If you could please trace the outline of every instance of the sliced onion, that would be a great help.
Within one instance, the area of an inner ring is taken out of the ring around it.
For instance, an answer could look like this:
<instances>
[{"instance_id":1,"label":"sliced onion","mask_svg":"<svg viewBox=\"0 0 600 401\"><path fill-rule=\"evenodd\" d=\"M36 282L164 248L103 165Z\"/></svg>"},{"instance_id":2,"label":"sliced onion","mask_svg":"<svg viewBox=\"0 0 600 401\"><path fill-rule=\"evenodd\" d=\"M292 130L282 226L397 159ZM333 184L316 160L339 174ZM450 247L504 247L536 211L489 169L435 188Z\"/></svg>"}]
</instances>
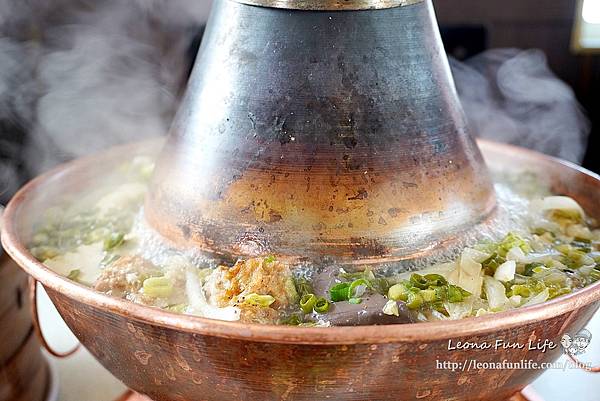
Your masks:
<instances>
[{"instance_id":1,"label":"sliced onion","mask_svg":"<svg viewBox=\"0 0 600 401\"><path fill-rule=\"evenodd\" d=\"M553 210L564 210L577 211L583 218L585 215L585 213L581 206L572 198L565 196L549 196L539 200L532 202L532 206L542 211Z\"/></svg>"},{"instance_id":2,"label":"sliced onion","mask_svg":"<svg viewBox=\"0 0 600 401\"><path fill-rule=\"evenodd\" d=\"M465 249L461 255L460 264L460 268L461 272L471 276L478 276L482 269L482 265L473 258L473 254L470 249Z\"/></svg>"},{"instance_id":3,"label":"sliced onion","mask_svg":"<svg viewBox=\"0 0 600 401\"><path fill-rule=\"evenodd\" d=\"M515 276L516 268L516 262L513 260L509 260L498 266L494 275L494 278L502 282L507 282L513 280Z\"/></svg>"},{"instance_id":4,"label":"sliced onion","mask_svg":"<svg viewBox=\"0 0 600 401\"><path fill-rule=\"evenodd\" d=\"M471 316L472 311L473 307L473 298L471 297L466 300L462 302L455 303L445 302L444 306L447 311L449 315L449 318L454 320L461 319L466 317Z\"/></svg>"},{"instance_id":5,"label":"sliced onion","mask_svg":"<svg viewBox=\"0 0 600 401\"><path fill-rule=\"evenodd\" d=\"M462 288L468 291L473 295L477 297L481 296L481 291L483 282L483 278L480 276L470 276L465 274L461 274L457 285Z\"/></svg>"},{"instance_id":6,"label":"sliced onion","mask_svg":"<svg viewBox=\"0 0 600 401\"><path fill-rule=\"evenodd\" d=\"M545 288L544 290L535 296L530 298L523 306L530 306L541 303L545 302L549 297L549 292L548 288Z\"/></svg>"},{"instance_id":7,"label":"sliced onion","mask_svg":"<svg viewBox=\"0 0 600 401\"><path fill-rule=\"evenodd\" d=\"M387 315L399 316L399 308L397 302L393 300L389 300L384 306L382 312Z\"/></svg>"},{"instance_id":8,"label":"sliced onion","mask_svg":"<svg viewBox=\"0 0 600 401\"><path fill-rule=\"evenodd\" d=\"M489 305L491 311L495 311L504 310L509 304L509 299L507 298L504 285L499 281L489 276L484 276L484 287Z\"/></svg>"},{"instance_id":9,"label":"sliced onion","mask_svg":"<svg viewBox=\"0 0 600 401\"><path fill-rule=\"evenodd\" d=\"M518 295L514 295L510 297L509 300L512 306L517 307L519 307L522 301L522 296Z\"/></svg>"},{"instance_id":10,"label":"sliced onion","mask_svg":"<svg viewBox=\"0 0 600 401\"><path fill-rule=\"evenodd\" d=\"M488 253L483 252L472 248L465 248L462 253L461 257L469 258L473 260L478 263L480 263L484 261L490 257L491 255Z\"/></svg>"},{"instance_id":11,"label":"sliced onion","mask_svg":"<svg viewBox=\"0 0 600 401\"><path fill-rule=\"evenodd\" d=\"M515 246L508 251L506 255L506 259L510 261L525 262L527 261L527 257L521 248L517 246Z\"/></svg>"}]
</instances>

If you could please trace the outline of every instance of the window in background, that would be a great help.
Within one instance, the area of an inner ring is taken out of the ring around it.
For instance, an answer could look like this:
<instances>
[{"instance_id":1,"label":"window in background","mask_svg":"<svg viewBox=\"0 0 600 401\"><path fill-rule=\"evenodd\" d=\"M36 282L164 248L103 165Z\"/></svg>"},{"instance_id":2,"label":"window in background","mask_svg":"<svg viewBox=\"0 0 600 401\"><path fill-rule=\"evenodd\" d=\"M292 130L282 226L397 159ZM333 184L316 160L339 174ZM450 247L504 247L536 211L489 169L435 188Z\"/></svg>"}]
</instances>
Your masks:
<instances>
[{"instance_id":1,"label":"window in background","mask_svg":"<svg viewBox=\"0 0 600 401\"><path fill-rule=\"evenodd\" d=\"M579 0L574 29L572 43L573 50L578 53L600 53L600 0Z\"/></svg>"}]
</instances>

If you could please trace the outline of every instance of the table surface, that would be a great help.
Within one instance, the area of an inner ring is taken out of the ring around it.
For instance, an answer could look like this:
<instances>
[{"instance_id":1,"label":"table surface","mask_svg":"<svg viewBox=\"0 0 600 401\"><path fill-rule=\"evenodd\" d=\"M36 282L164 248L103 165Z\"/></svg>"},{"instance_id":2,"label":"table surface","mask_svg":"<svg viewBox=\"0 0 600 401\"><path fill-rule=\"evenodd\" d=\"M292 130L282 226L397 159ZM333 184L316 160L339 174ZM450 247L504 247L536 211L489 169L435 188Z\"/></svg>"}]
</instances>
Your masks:
<instances>
[{"instance_id":1,"label":"table surface","mask_svg":"<svg viewBox=\"0 0 600 401\"><path fill-rule=\"evenodd\" d=\"M59 401L82 401L81 395L85 394L85 401L111 401L117 398L125 391L126 387L101 366L84 348L69 358L54 361L58 370L60 387L59 392ZM589 373L576 369L569 369L563 370L558 369L545 371L532 385L534 391L546 401L562 401L566 400L587 401L597 401L600 393L600 374ZM65 350L76 344L76 340L64 323L43 291L40 291L39 308L41 323L44 331L50 343L58 350ZM592 320L587 327L596 339L592 338L590 346L582 359L600 365L600 312ZM559 361L565 361L564 355Z\"/></svg>"}]
</instances>

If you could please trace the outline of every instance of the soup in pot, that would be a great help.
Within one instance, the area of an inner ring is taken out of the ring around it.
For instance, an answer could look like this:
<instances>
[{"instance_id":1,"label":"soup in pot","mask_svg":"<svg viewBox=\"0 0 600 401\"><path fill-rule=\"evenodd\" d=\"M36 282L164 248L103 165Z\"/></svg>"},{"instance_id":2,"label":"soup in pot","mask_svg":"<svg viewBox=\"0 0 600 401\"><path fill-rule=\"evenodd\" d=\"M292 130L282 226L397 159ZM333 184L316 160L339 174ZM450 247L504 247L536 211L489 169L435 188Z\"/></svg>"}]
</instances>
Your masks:
<instances>
[{"instance_id":1,"label":"soup in pot","mask_svg":"<svg viewBox=\"0 0 600 401\"><path fill-rule=\"evenodd\" d=\"M138 157L110 174L110 178L82 196L64 200L62 204L47 210L36 226L29 246L32 254L50 268L72 280L108 295L174 312L216 319L257 323L314 326L388 324L466 318L534 305L577 290L600 279L600 231L595 229L596 224L572 198L552 195L532 174L494 174L499 206L495 220L445 254L435 258L416 260L376 269L370 267L320 266L287 263L274 254L228 262L213 260L197 253L181 251L170 247L146 225L143 216L143 202L154 163L149 158Z\"/></svg>"}]
</instances>

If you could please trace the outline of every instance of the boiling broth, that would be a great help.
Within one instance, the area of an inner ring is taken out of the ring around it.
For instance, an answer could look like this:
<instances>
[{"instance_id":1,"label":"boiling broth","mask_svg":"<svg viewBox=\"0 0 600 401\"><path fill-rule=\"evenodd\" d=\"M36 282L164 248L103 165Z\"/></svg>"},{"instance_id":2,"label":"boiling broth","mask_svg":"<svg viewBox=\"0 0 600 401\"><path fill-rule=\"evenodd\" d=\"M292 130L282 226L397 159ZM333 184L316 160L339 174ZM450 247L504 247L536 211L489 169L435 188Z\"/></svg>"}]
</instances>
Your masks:
<instances>
[{"instance_id":1,"label":"boiling broth","mask_svg":"<svg viewBox=\"0 0 600 401\"><path fill-rule=\"evenodd\" d=\"M119 168L112 178L84 196L66 201L59 206L48 209L36 227L30 245L31 253L50 268L72 280L108 295L175 312L217 319L258 323L314 326L384 324L466 318L533 305L574 291L600 279L600 231L594 229L596 224L573 199L552 195L533 174L496 174L495 185L498 201L498 209L492 221L443 254L377 269L336 266L289 265L278 259L278 255L268 255L227 263L209 258L202 253L178 250L166 244L159 235L146 225L143 215L143 202L153 166L151 158L139 157Z\"/></svg>"}]
</instances>

